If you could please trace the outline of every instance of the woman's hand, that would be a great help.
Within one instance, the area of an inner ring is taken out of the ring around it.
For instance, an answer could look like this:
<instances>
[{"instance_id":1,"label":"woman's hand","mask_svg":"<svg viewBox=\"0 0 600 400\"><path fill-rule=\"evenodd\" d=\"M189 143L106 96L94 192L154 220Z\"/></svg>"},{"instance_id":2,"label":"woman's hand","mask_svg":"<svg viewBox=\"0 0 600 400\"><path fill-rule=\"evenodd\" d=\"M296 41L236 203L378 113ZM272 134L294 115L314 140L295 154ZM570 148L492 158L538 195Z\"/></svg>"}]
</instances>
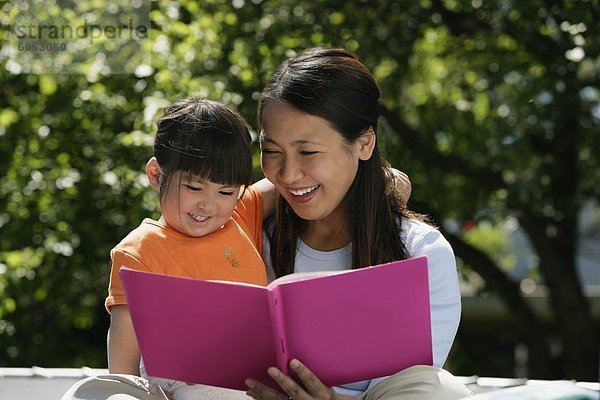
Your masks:
<instances>
[{"instance_id":1,"label":"woman's hand","mask_svg":"<svg viewBox=\"0 0 600 400\"><path fill-rule=\"evenodd\" d=\"M393 168L392 169L395 191L396 193L402 200L405 207L410 197L412 191L412 187L411 182L407 174L403 172Z\"/></svg>"},{"instance_id":2,"label":"woman's hand","mask_svg":"<svg viewBox=\"0 0 600 400\"><path fill-rule=\"evenodd\" d=\"M268 387L261 383L250 379L246 380L246 385L250 388L245 394L258 400L286 400L290 399L295 400L349 400L355 398L338 394L331 388L325 385L305 366L299 360L292 359L289 364L291 368L301 381L301 385L275 367L269 368L268 373L288 396L286 396L280 392Z\"/></svg>"}]
</instances>

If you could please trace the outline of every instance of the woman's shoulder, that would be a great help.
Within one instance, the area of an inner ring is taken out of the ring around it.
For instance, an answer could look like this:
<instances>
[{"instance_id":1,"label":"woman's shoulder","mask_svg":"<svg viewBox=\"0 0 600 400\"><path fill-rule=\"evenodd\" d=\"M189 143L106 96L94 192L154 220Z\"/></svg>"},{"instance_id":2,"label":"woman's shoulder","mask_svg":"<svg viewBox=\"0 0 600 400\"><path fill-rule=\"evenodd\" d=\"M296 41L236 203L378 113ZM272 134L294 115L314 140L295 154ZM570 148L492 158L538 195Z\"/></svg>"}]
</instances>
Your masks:
<instances>
[{"instance_id":1,"label":"woman's shoulder","mask_svg":"<svg viewBox=\"0 0 600 400\"><path fill-rule=\"evenodd\" d=\"M449 243L440 231L435 227L421 220L406 218L402 217L402 238L407 250L411 257L415 257L427 254L433 252L443 252L453 256L453 252Z\"/></svg>"},{"instance_id":2,"label":"woman's shoulder","mask_svg":"<svg viewBox=\"0 0 600 400\"><path fill-rule=\"evenodd\" d=\"M439 233L438 229L430 224L421 220L411 218L401 217L402 225L402 234L404 239L413 241L421 239L424 236L431 234L435 232Z\"/></svg>"}]
</instances>

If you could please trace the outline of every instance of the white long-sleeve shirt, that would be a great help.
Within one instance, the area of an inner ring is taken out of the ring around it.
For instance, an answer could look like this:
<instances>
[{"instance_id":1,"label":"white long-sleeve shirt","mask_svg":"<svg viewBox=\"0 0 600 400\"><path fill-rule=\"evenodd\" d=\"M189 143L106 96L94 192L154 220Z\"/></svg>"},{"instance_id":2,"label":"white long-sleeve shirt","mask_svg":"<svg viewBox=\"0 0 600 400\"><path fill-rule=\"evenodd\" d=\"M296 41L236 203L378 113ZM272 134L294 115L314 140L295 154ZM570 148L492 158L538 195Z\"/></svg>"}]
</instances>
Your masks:
<instances>
[{"instance_id":1,"label":"white long-sleeve shirt","mask_svg":"<svg viewBox=\"0 0 600 400\"><path fill-rule=\"evenodd\" d=\"M442 367L449 353L459 325L461 310L461 301L455 257L451 246L439 231L429 225L419 221L402 219L402 238L408 253L411 258L422 256L427 256L428 266L433 354L433 364L438 367ZM352 264L352 244L333 251L319 251L311 248L299 239L297 247L294 272L309 272L342 270L349 269ZM386 377L352 383L334 388L338 393L350 395L359 395ZM268 267L271 267L269 241L265 239L263 243L263 258Z\"/></svg>"}]
</instances>

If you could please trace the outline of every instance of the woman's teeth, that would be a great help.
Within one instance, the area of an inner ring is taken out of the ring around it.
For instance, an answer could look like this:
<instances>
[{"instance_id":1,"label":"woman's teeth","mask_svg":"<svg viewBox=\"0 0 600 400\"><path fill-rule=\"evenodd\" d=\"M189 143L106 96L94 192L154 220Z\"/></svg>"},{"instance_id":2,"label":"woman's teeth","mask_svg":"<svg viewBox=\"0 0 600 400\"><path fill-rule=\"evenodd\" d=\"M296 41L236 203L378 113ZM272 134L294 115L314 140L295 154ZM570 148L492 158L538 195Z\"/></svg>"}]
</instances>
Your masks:
<instances>
[{"instance_id":1,"label":"woman's teeth","mask_svg":"<svg viewBox=\"0 0 600 400\"><path fill-rule=\"evenodd\" d=\"M290 193L296 196L301 196L309 193L313 191L319 187L321 185L314 185L314 186L306 188L295 190L289 190Z\"/></svg>"}]
</instances>

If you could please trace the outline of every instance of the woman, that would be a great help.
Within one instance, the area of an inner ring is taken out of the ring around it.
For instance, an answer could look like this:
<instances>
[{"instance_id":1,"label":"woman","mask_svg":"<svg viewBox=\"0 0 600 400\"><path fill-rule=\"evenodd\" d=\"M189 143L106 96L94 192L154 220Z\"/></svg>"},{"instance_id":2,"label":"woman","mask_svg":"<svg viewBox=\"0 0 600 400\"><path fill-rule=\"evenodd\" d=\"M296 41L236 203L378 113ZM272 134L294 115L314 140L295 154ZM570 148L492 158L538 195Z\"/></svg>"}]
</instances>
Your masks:
<instances>
[{"instance_id":1,"label":"woman","mask_svg":"<svg viewBox=\"0 0 600 400\"><path fill-rule=\"evenodd\" d=\"M294 272L301 272L357 268L424 255L428 257L434 367L419 366L410 368L392 377L347 384L333 390L325 386L299 360L293 360L290 365L299 379L295 380L275 368L269 369L269 374L292 399L340 398L344 395L378 398L460 398L470 393L442 368L450 350L460 320L460 296L455 261L451 247L439 232L403 206L403 202L386 182L392 182L389 165L380 157L377 144L378 99L380 93L372 74L350 53L340 49L312 49L297 57L284 62L264 88L259 101L258 124L260 135L263 172L279 192L275 216L267 226L263 257L277 277ZM259 382L247 379L248 395L258 399L283 399L287 397Z\"/></svg>"}]
</instances>

